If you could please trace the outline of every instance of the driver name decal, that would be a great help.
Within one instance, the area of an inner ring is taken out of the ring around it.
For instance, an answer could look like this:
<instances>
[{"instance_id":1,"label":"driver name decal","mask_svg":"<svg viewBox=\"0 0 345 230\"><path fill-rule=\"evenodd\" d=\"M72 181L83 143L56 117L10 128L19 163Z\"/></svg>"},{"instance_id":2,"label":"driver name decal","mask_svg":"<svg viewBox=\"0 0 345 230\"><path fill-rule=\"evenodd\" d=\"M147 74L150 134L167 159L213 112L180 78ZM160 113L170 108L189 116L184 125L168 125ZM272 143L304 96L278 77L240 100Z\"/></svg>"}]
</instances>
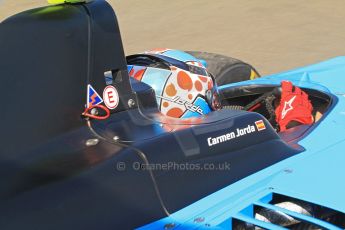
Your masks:
<instances>
[{"instance_id":1,"label":"driver name decal","mask_svg":"<svg viewBox=\"0 0 345 230\"><path fill-rule=\"evenodd\" d=\"M241 128L237 128L236 130L219 136L213 137L208 137L207 140L208 146L212 146L225 142L253 133L259 131L259 132L265 129L266 129L264 122L261 120L255 122L255 125L249 125L246 127Z\"/></svg>"}]
</instances>

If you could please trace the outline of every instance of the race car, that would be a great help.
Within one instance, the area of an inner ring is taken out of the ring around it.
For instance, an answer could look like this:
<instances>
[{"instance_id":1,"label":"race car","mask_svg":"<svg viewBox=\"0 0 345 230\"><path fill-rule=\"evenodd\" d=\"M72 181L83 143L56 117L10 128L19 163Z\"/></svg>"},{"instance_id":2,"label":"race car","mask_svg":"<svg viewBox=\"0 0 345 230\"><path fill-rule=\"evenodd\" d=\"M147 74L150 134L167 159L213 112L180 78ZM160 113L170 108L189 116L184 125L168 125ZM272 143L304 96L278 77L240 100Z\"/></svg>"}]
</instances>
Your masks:
<instances>
[{"instance_id":1,"label":"race car","mask_svg":"<svg viewBox=\"0 0 345 230\"><path fill-rule=\"evenodd\" d=\"M0 87L3 97L2 109L0 167L1 174L0 199L0 229L243 229L345 229L345 187L343 181L345 157L341 151L345 148L343 132L345 126L344 117L345 90L344 86L345 58L339 57L287 72L261 77L251 65L236 60L202 52L189 52L197 63L177 63L161 54L144 54L125 56L115 12L109 4L103 0L87 1L50 1L58 4L26 11L10 17L0 23ZM189 91L201 89L199 94L192 93L191 100L201 97L211 110L197 116L179 117L169 116L158 106L164 99L157 100L157 90L130 71L144 60L145 68L165 69L171 73L177 70L200 75L217 88L201 83L182 84ZM282 86L288 82L303 95L308 95L312 110L313 121L281 129L275 122L276 108L272 109ZM212 97L207 99L207 89ZM213 92L218 98L212 100Z\"/></svg>"}]
</instances>

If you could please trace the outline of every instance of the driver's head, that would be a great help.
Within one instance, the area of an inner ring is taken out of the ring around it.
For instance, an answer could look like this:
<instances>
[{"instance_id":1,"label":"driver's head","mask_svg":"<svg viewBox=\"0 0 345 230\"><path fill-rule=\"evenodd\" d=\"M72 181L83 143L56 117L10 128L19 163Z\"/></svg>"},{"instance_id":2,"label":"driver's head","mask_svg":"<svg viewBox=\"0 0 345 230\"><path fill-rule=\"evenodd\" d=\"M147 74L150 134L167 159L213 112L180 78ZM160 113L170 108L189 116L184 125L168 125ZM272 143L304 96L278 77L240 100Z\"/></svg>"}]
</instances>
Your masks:
<instances>
[{"instance_id":1,"label":"driver's head","mask_svg":"<svg viewBox=\"0 0 345 230\"><path fill-rule=\"evenodd\" d=\"M157 101L160 111L167 116L178 118L185 118L201 116L220 108L218 93L214 79L207 71L205 66L206 62L198 59L188 53L176 50L166 49L155 49L136 55L132 55L127 58L129 75L134 78L151 86L155 91Z\"/></svg>"}]
</instances>

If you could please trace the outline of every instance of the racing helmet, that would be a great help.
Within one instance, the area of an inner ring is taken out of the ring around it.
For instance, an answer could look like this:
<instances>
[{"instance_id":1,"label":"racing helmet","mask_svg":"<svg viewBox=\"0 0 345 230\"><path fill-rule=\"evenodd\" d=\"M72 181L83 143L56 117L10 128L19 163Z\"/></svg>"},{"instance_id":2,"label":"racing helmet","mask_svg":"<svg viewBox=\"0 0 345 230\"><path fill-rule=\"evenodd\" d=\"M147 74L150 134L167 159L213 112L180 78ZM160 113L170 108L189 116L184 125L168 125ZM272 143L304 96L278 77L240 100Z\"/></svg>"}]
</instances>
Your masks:
<instances>
[{"instance_id":1,"label":"racing helmet","mask_svg":"<svg viewBox=\"0 0 345 230\"><path fill-rule=\"evenodd\" d=\"M221 109L217 87L214 78L206 69L207 63L185 52L171 49L154 49L141 54L131 55L127 57L128 71L130 76L149 85L154 89L159 110L166 116L177 118L188 118L201 116L207 114L211 111Z\"/></svg>"}]
</instances>

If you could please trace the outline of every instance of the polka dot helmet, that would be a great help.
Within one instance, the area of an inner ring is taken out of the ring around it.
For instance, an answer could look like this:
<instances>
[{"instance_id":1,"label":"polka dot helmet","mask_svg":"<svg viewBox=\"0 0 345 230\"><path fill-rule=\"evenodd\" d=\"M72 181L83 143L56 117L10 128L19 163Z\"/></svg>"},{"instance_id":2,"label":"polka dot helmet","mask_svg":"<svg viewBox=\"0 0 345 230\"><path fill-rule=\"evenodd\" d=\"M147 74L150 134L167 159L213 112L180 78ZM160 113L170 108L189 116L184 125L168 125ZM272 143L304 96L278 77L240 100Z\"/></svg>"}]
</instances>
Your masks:
<instances>
[{"instance_id":1,"label":"polka dot helmet","mask_svg":"<svg viewBox=\"0 0 345 230\"><path fill-rule=\"evenodd\" d=\"M207 63L203 60L198 59L191 55L183 51L168 49L154 49L141 54L133 55L127 57L128 71L130 76L151 86L155 91L157 103L161 112L168 116L176 118L186 118L202 116L214 110L220 109L218 93L213 77L207 71L206 67Z\"/></svg>"}]
</instances>

